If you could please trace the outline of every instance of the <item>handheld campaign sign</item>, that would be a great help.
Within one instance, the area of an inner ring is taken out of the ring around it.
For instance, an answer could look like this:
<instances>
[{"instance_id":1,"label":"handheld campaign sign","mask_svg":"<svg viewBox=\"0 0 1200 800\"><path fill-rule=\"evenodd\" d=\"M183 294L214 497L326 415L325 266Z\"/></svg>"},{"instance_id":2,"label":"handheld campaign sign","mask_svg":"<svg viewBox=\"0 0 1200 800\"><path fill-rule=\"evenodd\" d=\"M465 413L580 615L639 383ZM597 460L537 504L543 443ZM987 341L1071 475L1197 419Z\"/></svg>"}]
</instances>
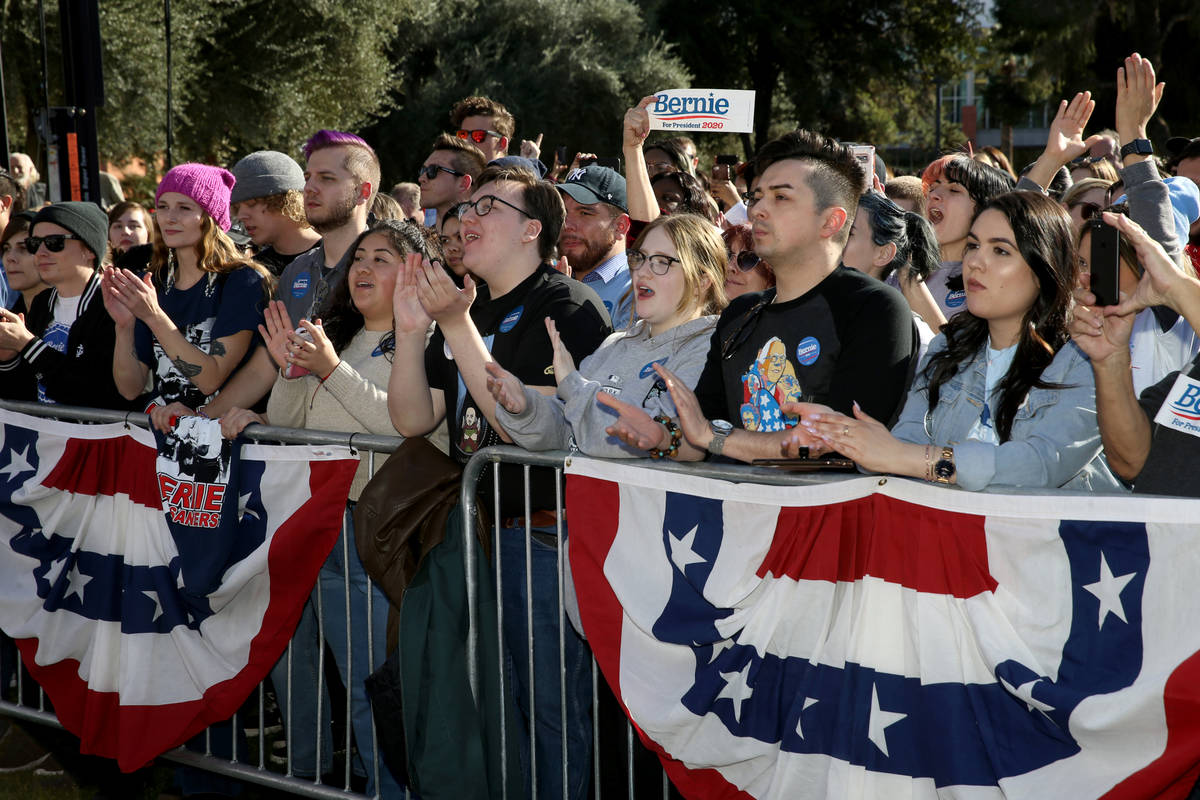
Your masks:
<instances>
[{"instance_id":1,"label":"handheld campaign sign","mask_svg":"<svg viewBox=\"0 0 1200 800\"><path fill-rule=\"evenodd\" d=\"M651 130L687 130L733 132L753 132L755 92L750 90L692 89L670 89L655 92L656 102L647 107Z\"/></svg>"}]
</instances>

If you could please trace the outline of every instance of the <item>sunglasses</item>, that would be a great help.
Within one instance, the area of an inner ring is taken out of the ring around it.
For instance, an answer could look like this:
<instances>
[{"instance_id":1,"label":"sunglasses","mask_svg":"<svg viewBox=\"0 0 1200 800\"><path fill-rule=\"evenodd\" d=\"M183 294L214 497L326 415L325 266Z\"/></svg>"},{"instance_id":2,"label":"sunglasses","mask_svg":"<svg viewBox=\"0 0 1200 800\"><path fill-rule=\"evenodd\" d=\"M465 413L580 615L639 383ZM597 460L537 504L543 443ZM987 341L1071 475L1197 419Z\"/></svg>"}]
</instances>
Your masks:
<instances>
[{"instance_id":1,"label":"sunglasses","mask_svg":"<svg viewBox=\"0 0 1200 800\"><path fill-rule=\"evenodd\" d=\"M419 168L417 172L418 178L423 177L431 181L437 178L439 172L445 172L456 177L461 177L466 173L439 165L431 164Z\"/></svg>"},{"instance_id":2,"label":"sunglasses","mask_svg":"<svg viewBox=\"0 0 1200 800\"><path fill-rule=\"evenodd\" d=\"M749 339L756 329L755 323L769 302L765 299L761 299L737 320L723 339L721 348L722 360L729 360Z\"/></svg>"},{"instance_id":3,"label":"sunglasses","mask_svg":"<svg viewBox=\"0 0 1200 800\"><path fill-rule=\"evenodd\" d=\"M500 203L518 212L531 219L535 218L523 209L494 195L489 194L481 197L473 202L469 201L462 203L462 213L465 214L467 210L473 209L475 213L478 217L486 216L493 208L495 203Z\"/></svg>"},{"instance_id":4,"label":"sunglasses","mask_svg":"<svg viewBox=\"0 0 1200 800\"><path fill-rule=\"evenodd\" d=\"M461 129L456 132L458 138L464 140L469 139L478 144L482 144L489 135L499 138L503 138L502 134L492 130L486 129L481 129L471 130Z\"/></svg>"},{"instance_id":5,"label":"sunglasses","mask_svg":"<svg viewBox=\"0 0 1200 800\"><path fill-rule=\"evenodd\" d=\"M36 254L43 244L44 244L49 252L57 253L64 251L66 240L71 240L84 241L79 237L74 235L58 234L40 237L30 236L26 239L25 244L26 250L31 254Z\"/></svg>"},{"instance_id":6,"label":"sunglasses","mask_svg":"<svg viewBox=\"0 0 1200 800\"><path fill-rule=\"evenodd\" d=\"M747 272L751 271L757 267L763 260L752 250L742 250L735 257L731 255L730 258L736 265L740 271Z\"/></svg>"}]
</instances>

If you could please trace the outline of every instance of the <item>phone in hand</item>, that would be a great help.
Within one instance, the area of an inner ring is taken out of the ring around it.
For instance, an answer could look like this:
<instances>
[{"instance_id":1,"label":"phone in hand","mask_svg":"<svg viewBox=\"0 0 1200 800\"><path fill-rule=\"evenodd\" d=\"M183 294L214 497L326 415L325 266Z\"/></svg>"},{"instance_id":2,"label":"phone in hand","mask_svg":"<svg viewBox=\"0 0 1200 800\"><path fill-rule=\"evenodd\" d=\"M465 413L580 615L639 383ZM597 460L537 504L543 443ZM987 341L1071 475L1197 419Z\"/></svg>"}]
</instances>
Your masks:
<instances>
[{"instance_id":1,"label":"phone in hand","mask_svg":"<svg viewBox=\"0 0 1200 800\"><path fill-rule=\"evenodd\" d=\"M712 169L712 179L715 181L727 181L731 180L735 173L735 169L739 161L738 156L731 154L722 154L717 156L716 161Z\"/></svg>"},{"instance_id":2,"label":"phone in hand","mask_svg":"<svg viewBox=\"0 0 1200 800\"><path fill-rule=\"evenodd\" d=\"M291 379L300 377L310 372L307 368L301 367L295 364L288 364L283 373L286 378ZM312 336L307 330L302 327L298 327L294 332L296 336L308 342L313 342Z\"/></svg>"},{"instance_id":3,"label":"phone in hand","mask_svg":"<svg viewBox=\"0 0 1200 800\"><path fill-rule=\"evenodd\" d=\"M1092 294L1096 297L1096 306L1110 306L1119 304L1119 276L1120 266L1119 255L1120 233L1118 229L1105 223L1100 219L1093 219L1088 222L1091 236L1089 263L1091 278L1090 286Z\"/></svg>"},{"instance_id":4,"label":"phone in hand","mask_svg":"<svg viewBox=\"0 0 1200 800\"><path fill-rule=\"evenodd\" d=\"M556 148L555 154L556 164L559 166L569 165L570 161L568 155L568 149L566 145L563 145Z\"/></svg>"}]
</instances>

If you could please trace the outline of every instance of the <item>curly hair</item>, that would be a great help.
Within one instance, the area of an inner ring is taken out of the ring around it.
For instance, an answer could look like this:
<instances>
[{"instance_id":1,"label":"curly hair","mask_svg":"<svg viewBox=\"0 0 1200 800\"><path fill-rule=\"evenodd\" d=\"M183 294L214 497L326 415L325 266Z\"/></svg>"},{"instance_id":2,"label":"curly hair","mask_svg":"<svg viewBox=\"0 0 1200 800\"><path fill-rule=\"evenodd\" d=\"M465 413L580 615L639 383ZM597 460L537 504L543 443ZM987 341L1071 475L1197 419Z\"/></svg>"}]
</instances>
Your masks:
<instances>
[{"instance_id":1,"label":"curly hair","mask_svg":"<svg viewBox=\"0 0 1200 800\"><path fill-rule=\"evenodd\" d=\"M341 353L364 326L365 320L351 298L350 287L351 281L348 274L345 279L339 281L333 292L323 322L323 328L336 352ZM425 235L422 228L408 219L380 221L359 235L349 248L349 253L354 254L369 235L380 234L386 238L390 246L401 259L410 253L420 253L426 257L430 256ZM389 330L380 337L379 345L390 362L395 345L394 331Z\"/></svg>"},{"instance_id":2,"label":"curly hair","mask_svg":"<svg viewBox=\"0 0 1200 800\"><path fill-rule=\"evenodd\" d=\"M511 139L515 131L515 118L503 104L483 96L470 96L459 101L454 105L450 113L450 121L452 128L456 129L460 128L464 119L471 116L487 116L492 118L495 131L505 137Z\"/></svg>"}]
</instances>

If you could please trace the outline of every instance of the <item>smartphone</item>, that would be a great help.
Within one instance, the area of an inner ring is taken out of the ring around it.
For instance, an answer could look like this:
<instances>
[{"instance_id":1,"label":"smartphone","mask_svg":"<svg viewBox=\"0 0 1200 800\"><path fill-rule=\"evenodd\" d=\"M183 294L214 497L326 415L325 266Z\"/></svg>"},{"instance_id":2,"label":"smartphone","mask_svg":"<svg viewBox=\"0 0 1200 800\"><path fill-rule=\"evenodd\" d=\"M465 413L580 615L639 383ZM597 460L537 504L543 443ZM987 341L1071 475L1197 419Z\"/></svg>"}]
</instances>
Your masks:
<instances>
[{"instance_id":1,"label":"smartphone","mask_svg":"<svg viewBox=\"0 0 1200 800\"><path fill-rule=\"evenodd\" d=\"M595 160L595 163L599 166L608 167L618 172L618 174L621 170L621 162L619 157L600 157Z\"/></svg>"},{"instance_id":2,"label":"smartphone","mask_svg":"<svg viewBox=\"0 0 1200 800\"><path fill-rule=\"evenodd\" d=\"M1119 303L1119 250L1120 234L1117 228L1111 226L1098 219L1089 220L1091 239L1089 262L1091 277L1091 291L1096 298L1096 306L1111 306Z\"/></svg>"},{"instance_id":3,"label":"smartphone","mask_svg":"<svg viewBox=\"0 0 1200 800\"><path fill-rule=\"evenodd\" d=\"M726 181L731 180L735 172L736 165L739 163L738 156L730 154L722 154L717 156L716 161L712 169L712 179L715 181Z\"/></svg>"},{"instance_id":4,"label":"smartphone","mask_svg":"<svg viewBox=\"0 0 1200 800\"><path fill-rule=\"evenodd\" d=\"M864 170L866 187L869 189L873 183L872 179L875 174L875 148L871 145L860 145L856 144L850 146L853 156L860 164Z\"/></svg>"},{"instance_id":5,"label":"smartphone","mask_svg":"<svg viewBox=\"0 0 1200 800\"><path fill-rule=\"evenodd\" d=\"M301 367L295 364L288 364L284 372L284 376L290 379L299 377L310 373L310 371L306 368ZM298 327L295 331L296 336L306 341L311 342L313 341L311 334L302 327Z\"/></svg>"},{"instance_id":6,"label":"smartphone","mask_svg":"<svg viewBox=\"0 0 1200 800\"><path fill-rule=\"evenodd\" d=\"M558 147L556 150L556 161L559 166L568 165L570 162L568 156L568 147L564 145Z\"/></svg>"}]
</instances>

